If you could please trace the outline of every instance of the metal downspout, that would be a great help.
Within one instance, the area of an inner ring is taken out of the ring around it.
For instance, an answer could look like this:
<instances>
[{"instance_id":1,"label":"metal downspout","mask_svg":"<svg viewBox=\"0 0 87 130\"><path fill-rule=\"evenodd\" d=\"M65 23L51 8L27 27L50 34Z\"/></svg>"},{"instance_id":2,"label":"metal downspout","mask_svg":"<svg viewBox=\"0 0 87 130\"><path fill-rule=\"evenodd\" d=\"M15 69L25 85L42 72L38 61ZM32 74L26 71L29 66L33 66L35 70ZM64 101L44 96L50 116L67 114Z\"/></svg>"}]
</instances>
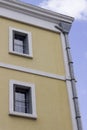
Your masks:
<instances>
[{"instance_id":1,"label":"metal downspout","mask_svg":"<svg viewBox=\"0 0 87 130\"><path fill-rule=\"evenodd\" d=\"M65 33L64 36L65 36L65 40L67 55L68 61L70 74L71 80L72 89L73 97L74 104L76 116L77 126L78 130L82 130L82 125L80 113L79 106L77 93L76 88L76 82L74 74L73 65L72 56L71 58L70 48L68 40L68 34Z\"/></svg>"},{"instance_id":2,"label":"metal downspout","mask_svg":"<svg viewBox=\"0 0 87 130\"><path fill-rule=\"evenodd\" d=\"M71 55L69 43L68 38L68 34L70 30L71 26L71 24L70 23L66 23L61 21L58 23L58 26L54 26L61 31L64 35L65 41L66 50L68 62L69 68L70 78L72 90L73 98L74 105L76 118L77 128L78 130L82 130L82 125L80 113L78 99L76 88L76 82L74 74L73 65L73 63Z\"/></svg>"}]
</instances>

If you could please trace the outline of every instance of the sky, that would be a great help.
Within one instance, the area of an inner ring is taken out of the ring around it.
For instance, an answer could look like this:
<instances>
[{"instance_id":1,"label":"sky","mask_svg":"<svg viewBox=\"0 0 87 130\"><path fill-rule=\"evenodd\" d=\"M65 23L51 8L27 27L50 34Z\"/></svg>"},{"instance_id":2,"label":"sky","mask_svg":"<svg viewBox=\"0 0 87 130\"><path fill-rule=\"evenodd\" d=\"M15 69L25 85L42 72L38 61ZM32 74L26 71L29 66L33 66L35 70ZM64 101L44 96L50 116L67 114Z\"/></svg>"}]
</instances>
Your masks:
<instances>
[{"instance_id":1,"label":"sky","mask_svg":"<svg viewBox=\"0 0 87 130\"><path fill-rule=\"evenodd\" d=\"M87 81L87 0L20 0L22 1L47 9L63 14L71 16L75 18L74 23L73 21L72 27L69 34L69 39L71 50L71 52L74 64L74 69L75 75L77 82L77 91L79 99L80 113L81 111L82 122L83 130L87 130L87 85L86 87Z\"/></svg>"}]
</instances>

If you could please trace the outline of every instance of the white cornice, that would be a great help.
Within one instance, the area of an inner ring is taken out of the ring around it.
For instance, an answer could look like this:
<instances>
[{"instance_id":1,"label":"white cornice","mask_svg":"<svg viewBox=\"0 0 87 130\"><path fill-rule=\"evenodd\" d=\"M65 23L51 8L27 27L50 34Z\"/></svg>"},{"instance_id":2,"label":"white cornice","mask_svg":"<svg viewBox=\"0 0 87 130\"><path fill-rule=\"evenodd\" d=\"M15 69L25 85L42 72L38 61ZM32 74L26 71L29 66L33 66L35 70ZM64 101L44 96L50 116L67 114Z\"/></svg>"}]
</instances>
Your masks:
<instances>
[{"instance_id":1,"label":"white cornice","mask_svg":"<svg viewBox=\"0 0 87 130\"><path fill-rule=\"evenodd\" d=\"M1 62L0 63L0 67L3 68L14 70L26 73L28 73L36 75L50 78L55 79L66 81L66 77L61 75L50 73L38 70L27 68L20 66L18 66L14 65Z\"/></svg>"},{"instance_id":2,"label":"white cornice","mask_svg":"<svg viewBox=\"0 0 87 130\"><path fill-rule=\"evenodd\" d=\"M18 0L7 0L9 1L5 0L0 0L0 8L4 8L15 12L18 13L24 14L25 15L30 16L43 20L57 24L59 20L60 21L66 21L64 22L72 23L74 19L73 18L68 16L62 15L58 13L44 9L39 7L28 4L25 3Z\"/></svg>"}]
</instances>

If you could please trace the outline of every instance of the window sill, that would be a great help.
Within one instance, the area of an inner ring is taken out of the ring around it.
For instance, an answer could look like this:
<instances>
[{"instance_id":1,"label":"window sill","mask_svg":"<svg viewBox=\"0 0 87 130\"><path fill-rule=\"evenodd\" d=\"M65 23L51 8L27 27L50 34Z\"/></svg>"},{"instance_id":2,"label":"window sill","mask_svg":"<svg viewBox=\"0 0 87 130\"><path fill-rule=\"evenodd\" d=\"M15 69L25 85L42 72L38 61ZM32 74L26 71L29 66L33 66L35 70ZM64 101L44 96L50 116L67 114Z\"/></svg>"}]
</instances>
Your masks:
<instances>
[{"instance_id":1,"label":"window sill","mask_svg":"<svg viewBox=\"0 0 87 130\"><path fill-rule=\"evenodd\" d=\"M10 54L16 55L24 57L31 58L32 60L33 56L33 55L24 54L12 51L9 51Z\"/></svg>"},{"instance_id":2,"label":"window sill","mask_svg":"<svg viewBox=\"0 0 87 130\"><path fill-rule=\"evenodd\" d=\"M9 115L11 116L15 116L28 118L37 119L37 115L35 114L31 114L23 113L19 112L21 113L17 112L13 111L14 112L10 112Z\"/></svg>"}]
</instances>

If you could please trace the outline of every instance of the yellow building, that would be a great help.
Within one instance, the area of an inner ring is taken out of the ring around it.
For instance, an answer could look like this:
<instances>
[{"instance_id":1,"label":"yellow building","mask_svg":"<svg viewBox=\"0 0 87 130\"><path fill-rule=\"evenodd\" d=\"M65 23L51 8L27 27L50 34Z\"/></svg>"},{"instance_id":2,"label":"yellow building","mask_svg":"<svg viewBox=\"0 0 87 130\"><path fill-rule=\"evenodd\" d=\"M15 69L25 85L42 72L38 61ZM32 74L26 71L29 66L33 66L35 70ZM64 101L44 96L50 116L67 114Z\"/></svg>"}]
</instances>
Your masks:
<instances>
[{"instance_id":1,"label":"yellow building","mask_svg":"<svg viewBox=\"0 0 87 130\"><path fill-rule=\"evenodd\" d=\"M0 105L0 130L82 130L78 104L77 96L75 88L75 80L72 67L72 61L70 55L70 48L68 44L67 36L73 21L73 18L63 15L50 11L37 7L15 0L0 0Z\"/></svg>"}]
</instances>

